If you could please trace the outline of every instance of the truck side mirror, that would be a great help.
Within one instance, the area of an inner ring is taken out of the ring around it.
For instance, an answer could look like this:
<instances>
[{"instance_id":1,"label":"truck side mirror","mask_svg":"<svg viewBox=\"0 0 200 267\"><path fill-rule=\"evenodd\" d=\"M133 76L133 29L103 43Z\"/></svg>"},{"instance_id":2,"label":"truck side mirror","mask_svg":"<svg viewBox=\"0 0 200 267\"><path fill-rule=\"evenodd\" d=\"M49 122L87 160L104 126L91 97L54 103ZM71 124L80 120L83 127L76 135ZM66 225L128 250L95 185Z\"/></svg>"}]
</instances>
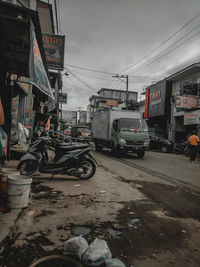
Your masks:
<instances>
[{"instance_id":1,"label":"truck side mirror","mask_svg":"<svg viewBox=\"0 0 200 267\"><path fill-rule=\"evenodd\" d=\"M114 120L113 125L113 129L116 131L118 131L118 120Z\"/></svg>"}]
</instances>

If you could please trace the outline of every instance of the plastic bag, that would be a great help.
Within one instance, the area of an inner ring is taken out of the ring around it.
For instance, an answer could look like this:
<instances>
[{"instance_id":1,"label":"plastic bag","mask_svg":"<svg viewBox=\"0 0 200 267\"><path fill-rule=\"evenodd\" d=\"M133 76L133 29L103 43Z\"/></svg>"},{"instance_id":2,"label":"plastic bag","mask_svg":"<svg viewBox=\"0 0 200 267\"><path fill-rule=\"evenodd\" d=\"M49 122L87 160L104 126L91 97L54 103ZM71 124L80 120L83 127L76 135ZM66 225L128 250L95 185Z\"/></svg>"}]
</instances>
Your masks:
<instances>
[{"instance_id":1,"label":"plastic bag","mask_svg":"<svg viewBox=\"0 0 200 267\"><path fill-rule=\"evenodd\" d=\"M88 243L83 237L79 236L80 237L75 237L68 240L64 243L64 254L76 255L80 260L83 254L86 250L88 247Z\"/></svg>"},{"instance_id":2,"label":"plastic bag","mask_svg":"<svg viewBox=\"0 0 200 267\"><path fill-rule=\"evenodd\" d=\"M19 144L22 145L25 143L26 143L26 137L24 132L24 128L22 124L19 122L18 123L18 132L19 140Z\"/></svg>"},{"instance_id":3,"label":"plastic bag","mask_svg":"<svg viewBox=\"0 0 200 267\"><path fill-rule=\"evenodd\" d=\"M113 258L110 250L105 240L99 239L96 238L89 246L83 255L82 260L84 263L85 264L89 266L100 266L103 262L104 264L105 260Z\"/></svg>"},{"instance_id":4,"label":"plastic bag","mask_svg":"<svg viewBox=\"0 0 200 267\"><path fill-rule=\"evenodd\" d=\"M25 127L24 128L25 137L28 138L29 138L29 130Z\"/></svg>"},{"instance_id":5,"label":"plastic bag","mask_svg":"<svg viewBox=\"0 0 200 267\"><path fill-rule=\"evenodd\" d=\"M106 260L105 265L106 263L106 267L126 267L124 263L118 259L110 259Z\"/></svg>"}]
</instances>

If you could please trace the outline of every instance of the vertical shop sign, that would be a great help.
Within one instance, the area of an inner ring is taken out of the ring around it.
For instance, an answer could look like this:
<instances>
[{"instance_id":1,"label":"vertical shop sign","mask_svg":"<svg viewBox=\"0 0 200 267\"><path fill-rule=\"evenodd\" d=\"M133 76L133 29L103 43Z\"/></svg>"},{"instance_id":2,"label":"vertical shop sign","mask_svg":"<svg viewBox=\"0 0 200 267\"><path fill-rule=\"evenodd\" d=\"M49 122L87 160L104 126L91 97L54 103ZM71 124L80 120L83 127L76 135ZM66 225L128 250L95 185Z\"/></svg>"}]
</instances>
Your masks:
<instances>
[{"instance_id":1,"label":"vertical shop sign","mask_svg":"<svg viewBox=\"0 0 200 267\"><path fill-rule=\"evenodd\" d=\"M25 117L25 126L29 131L29 138L32 138L33 132L34 123L35 119L35 111L31 110L26 110Z\"/></svg>"},{"instance_id":2,"label":"vertical shop sign","mask_svg":"<svg viewBox=\"0 0 200 267\"><path fill-rule=\"evenodd\" d=\"M46 59L48 68L58 70L63 70L64 64L64 50L65 40L65 36L43 33L43 43L45 51Z\"/></svg>"},{"instance_id":3,"label":"vertical shop sign","mask_svg":"<svg viewBox=\"0 0 200 267\"><path fill-rule=\"evenodd\" d=\"M149 95L149 107L148 112L149 118L154 117L165 115L165 111L166 93L166 81L164 80L153 85L149 86L150 90Z\"/></svg>"}]
</instances>

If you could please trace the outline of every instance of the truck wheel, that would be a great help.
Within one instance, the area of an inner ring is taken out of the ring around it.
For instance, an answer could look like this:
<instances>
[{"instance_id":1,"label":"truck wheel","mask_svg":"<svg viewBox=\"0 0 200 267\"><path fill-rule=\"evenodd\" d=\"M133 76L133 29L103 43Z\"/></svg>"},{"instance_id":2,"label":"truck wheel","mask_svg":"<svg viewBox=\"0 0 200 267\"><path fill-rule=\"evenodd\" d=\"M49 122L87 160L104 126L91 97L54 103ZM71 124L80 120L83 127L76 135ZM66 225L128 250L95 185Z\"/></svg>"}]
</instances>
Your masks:
<instances>
[{"instance_id":1,"label":"truck wheel","mask_svg":"<svg viewBox=\"0 0 200 267\"><path fill-rule=\"evenodd\" d=\"M120 153L120 152L119 148L115 147L114 148L114 144L112 144L111 149L111 153L115 156L119 155Z\"/></svg>"},{"instance_id":2,"label":"truck wheel","mask_svg":"<svg viewBox=\"0 0 200 267\"><path fill-rule=\"evenodd\" d=\"M96 151L101 152L102 151L102 147L99 145L97 144L99 143L95 143L95 147Z\"/></svg>"},{"instance_id":3,"label":"truck wheel","mask_svg":"<svg viewBox=\"0 0 200 267\"><path fill-rule=\"evenodd\" d=\"M142 151L137 152L138 159L139 158L143 158L145 154L145 151L144 150Z\"/></svg>"}]
</instances>

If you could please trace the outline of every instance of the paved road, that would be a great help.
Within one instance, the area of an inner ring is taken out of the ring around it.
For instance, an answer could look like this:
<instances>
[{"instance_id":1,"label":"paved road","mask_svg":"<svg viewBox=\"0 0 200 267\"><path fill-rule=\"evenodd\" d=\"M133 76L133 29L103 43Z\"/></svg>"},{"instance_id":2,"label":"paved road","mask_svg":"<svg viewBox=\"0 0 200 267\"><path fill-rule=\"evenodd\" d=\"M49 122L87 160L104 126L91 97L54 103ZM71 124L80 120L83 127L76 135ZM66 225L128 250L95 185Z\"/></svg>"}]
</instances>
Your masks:
<instances>
[{"instance_id":1,"label":"paved road","mask_svg":"<svg viewBox=\"0 0 200 267\"><path fill-rule=\"evenodd\" d=\"M115 159L123 162L128 165L146 172L152 175L159 177L159 178L181 183L187 186L191 185L198 190L200 189L200 161L194 162L190 162L188 157L184 155L179 155L168 153L163 153L157 152L147 151L145 157L142 159L138 159L133 155L131 154ZM106 151L102 153L106 156L111 156L110 152Z\"/></svg>"}]
</instances>

